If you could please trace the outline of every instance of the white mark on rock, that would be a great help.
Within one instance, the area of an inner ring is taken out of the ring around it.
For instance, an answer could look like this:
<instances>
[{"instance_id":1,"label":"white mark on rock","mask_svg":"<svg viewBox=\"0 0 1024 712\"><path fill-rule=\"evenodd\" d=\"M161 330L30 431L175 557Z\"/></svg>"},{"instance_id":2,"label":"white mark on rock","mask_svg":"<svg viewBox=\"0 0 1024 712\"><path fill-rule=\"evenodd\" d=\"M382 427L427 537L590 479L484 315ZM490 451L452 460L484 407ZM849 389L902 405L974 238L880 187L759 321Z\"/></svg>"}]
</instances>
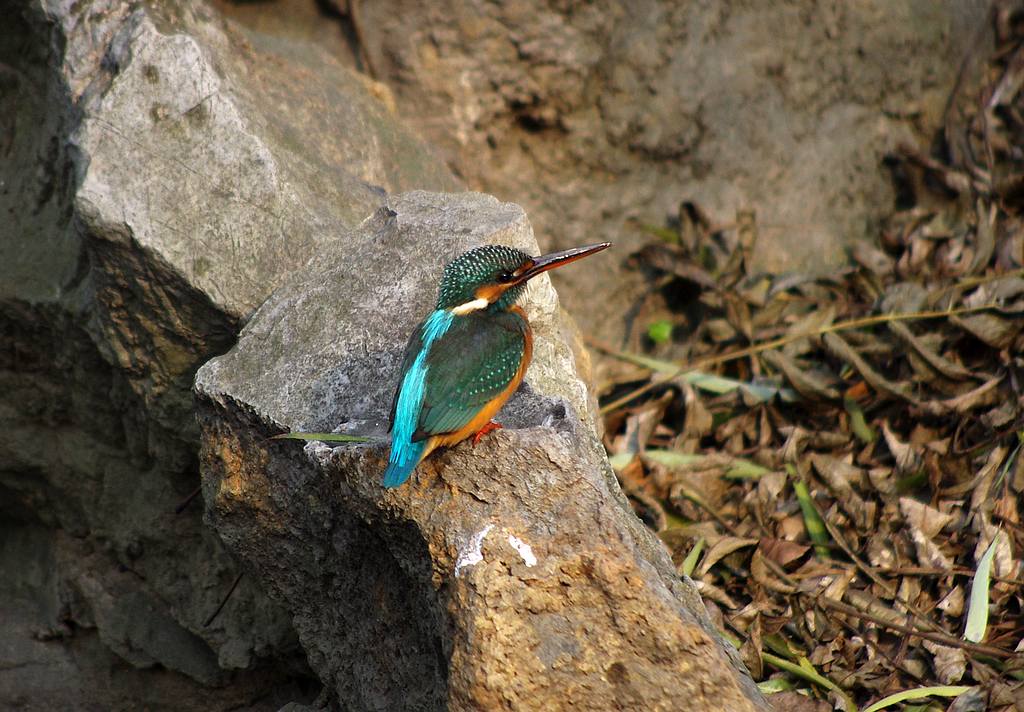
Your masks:
<instances>
[{"instance_id":1,"label":"white mark on rock","mask_svg":"<svg viewBox=\"0 0 1024 712\"><path fill-rule=\"evenodd\" d=\"M460 576L462 569L477 564L483 560L481 549L483 541L494 525L489 523L481 530L472 536L467 546L459 552L454 571L456 577Z\"/></svg>"},{"instance_id":2,"label":"white mark on rock","mask_svg":"<svg viewBox=\"0 0 1024 712\"><path fill-rule=\"evenodd\" d=\"M509 533L508 541L511 546L516 549L523 560L524 564L528 567L536 566L537 560L532 551L531 546L514 535Z\"/></svg>"}]
</instances>

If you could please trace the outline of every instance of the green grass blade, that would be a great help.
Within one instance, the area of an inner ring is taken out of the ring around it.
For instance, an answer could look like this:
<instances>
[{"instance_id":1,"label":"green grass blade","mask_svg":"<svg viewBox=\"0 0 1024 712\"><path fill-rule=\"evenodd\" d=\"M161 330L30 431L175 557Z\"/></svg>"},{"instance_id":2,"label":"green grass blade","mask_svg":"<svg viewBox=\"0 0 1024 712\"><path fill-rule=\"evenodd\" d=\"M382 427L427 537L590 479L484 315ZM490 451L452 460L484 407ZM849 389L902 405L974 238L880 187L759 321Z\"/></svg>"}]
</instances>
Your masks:
<instances>
[{"instance_id":1,"label":"green grass blade","mask_svg":"<svg viewBox=\"0 0 1024 712\"><path fill-rule=\"evenodd\" d=\"M968 614L963 638L969 642L978 643L984 639L987 627L989 603L989 590L991 575L991 568L997 542L1002 533L998 531L979 562L971 587Z\"/></svg>"},{"instance_id":2,"label":"green grass blade","mask_svg":"<svg viewBox=\"0 0 1024 712\"><path fill-rule=\"evenodd\" d=\"M722 460L721 456L710 456L701 454L685 453L661 449L652 449L644 451L643 455L651 461L670 468L683 468L698 465L717 460ZM731 458L725 463L726 467L724 476L731 479L756 479L771 471L751 461L740 458Z\"/></svg>"},{"instance_id":3,"label":"green grass blade","mask_svg":"<svg viewBox=\"0 0 1024 712\"><path fill-rule=\"evenodd\" d=\"M844 401L844 406L850 418L850 426L852 431L856 437L866 444L872 444L877 437L877 432L867 423L865 415L859 404L854 399L846 398Z\"/></svg>"},{"instance_id":4,"label":"green grass blade","mask_svg":"<svg viewBox=\"0 0 1024 712\"><path fill-rule=\"evenodd\" d=\"M813 666L806 657L801 657L799 663L794 663L769 653L762 652L762 657L765 662L780 670L787 672L799 678L823 688L834 692L842 698L845 708L850 712L855 712L856 708L851 698L837 684L820 674Z\"/></svg>"},{"instance_id":5,"label":"green grass blade","mask_svg":"<svg viewBox=\"0 0 1024 712\"><path fill-rule=\"evenodd\" d=\"M734 458L724 474L726 478L739 480L746 479L757 479L771 471L771 470L749 460L738 458Z\"/></svg>"},{"instance_id":6,"label":"green grass blade","mask_svg":"<svg viewBox=\"0 0 1024 712\"><path fill-rule=\"evenodd\" d=\"M1016 461L1024 444L1024 431L1017 432L1018 438L1018 443L1007 459L999 474L991 487L990 491L995 491L1000 487Z\"/></svg>"},{"instance_id":7,"label":"green grass blade","mask_svg":"<svg viewBox=\"0 0 1024 712\"><path fill-rule=\"evenodd\" d=\"M274 436L270 439L293 439L307 441L346 442L366 442L372 439L367 437L350 435L335 433L306 433L294 432L292 433L286 433Z\"/></svg>"},{"instance_id":8,"label":"green grass blade","mask_svg":"<svg viewBox=\"0 0 1024 712\"><path fill-rule=\"evenodd\" d=\"M971 687L965 686L932 686L903 691L886 697L863 709L862 712L876 712L885 708L903 701L920 699L931 696L946 697L955 697L968 691Z\"/></svg>"},{"instance_id":9,"label":"green grass blade","mask_svg":"<svg viewBox=\"0 0 1024 712\"><path fill-rule=\"evenodd\" d=\"M806 483L799 479L795 479L792 484L801 509L809 537L814 545L816 553L819 558L826 559L830 558L830 545L831 541L825 525L813 503Z\"/></svg>"},{"instance_id":10,"label":"green grass blade","mask_svg":"<svg viewBox=\"0 0 1024 712\"><path fill-rule=\"evenodd\" d=\"M689 552L680 566L679 572L687 576L691 576L699 560L705 544L705 537L700 537Z\"/></svg>"}]
</instances>

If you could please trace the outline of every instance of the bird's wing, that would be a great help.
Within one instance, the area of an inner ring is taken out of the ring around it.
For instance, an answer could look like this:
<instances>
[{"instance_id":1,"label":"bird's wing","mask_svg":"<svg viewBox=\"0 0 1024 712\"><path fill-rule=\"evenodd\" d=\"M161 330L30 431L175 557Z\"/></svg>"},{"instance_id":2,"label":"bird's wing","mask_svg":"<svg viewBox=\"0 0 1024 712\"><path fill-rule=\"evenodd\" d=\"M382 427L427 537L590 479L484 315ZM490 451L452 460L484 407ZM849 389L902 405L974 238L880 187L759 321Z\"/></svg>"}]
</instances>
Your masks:
<instances>
[{"instance_id":1,"label":"bird's wing","mask_svg":"<svg viewBox=\"0 0 1024 712\"><path fill-rule=\"evenodd\" d=\"M522 317L511 311L495 314L472 314L454 318L446 332L432 343L425 360L426 370L422 402L414 442L436 435L455 432L468 425L481 409L508 389L519 369L525 352L528 326Z\"/></svg>"},{"instance_id":2,"label":"bird's wing","mask_svg":"<svg viewBox=\"0 0 1024 712\"><path fill-rule=\"evenodd\" d=\"M423 346L424 340L424 329L426 321L419 324L411 335L405 350L400 370L401 375L393 397L389 420L390 425L389 432L394 430L397 422L396 417L404 380L404 376L410 372Z\"/></svg>"}]
</instances>

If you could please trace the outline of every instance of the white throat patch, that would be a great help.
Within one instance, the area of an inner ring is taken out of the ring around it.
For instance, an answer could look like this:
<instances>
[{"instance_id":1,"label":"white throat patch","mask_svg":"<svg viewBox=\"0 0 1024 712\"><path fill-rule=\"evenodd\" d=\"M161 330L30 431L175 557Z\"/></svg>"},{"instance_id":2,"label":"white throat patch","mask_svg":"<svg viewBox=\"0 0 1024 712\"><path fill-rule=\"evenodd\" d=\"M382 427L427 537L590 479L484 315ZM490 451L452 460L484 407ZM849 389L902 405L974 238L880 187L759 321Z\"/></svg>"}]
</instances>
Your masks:
<instances>
[{"instance_id":1,"label":"white throat patch","mask_svg":"<svg viewBox=\"0 0 1024 712\"><path fill-rule=\"evenodd\" d=\"M450 310L453 314L461 316L472 312L478 310L486 308L489 304L487 300L482 298L478 298L455 307Z\"/></svg>"}]
</instances>

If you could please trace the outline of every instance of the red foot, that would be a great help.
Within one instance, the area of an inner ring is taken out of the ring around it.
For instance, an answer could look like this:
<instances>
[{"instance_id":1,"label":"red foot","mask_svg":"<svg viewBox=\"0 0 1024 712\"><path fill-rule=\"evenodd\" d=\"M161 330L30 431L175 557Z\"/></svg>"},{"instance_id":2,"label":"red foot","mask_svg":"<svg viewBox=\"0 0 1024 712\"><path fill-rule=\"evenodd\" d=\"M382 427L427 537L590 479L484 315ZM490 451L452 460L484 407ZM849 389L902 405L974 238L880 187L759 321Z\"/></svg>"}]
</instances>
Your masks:
<instances>
[{"instance_id":1,"label":"red foot","mask_svg":"<svg viewBox=\"0 0 1024 712\"><path fill-rule=\"evenodd\" d=\"M472 441L474 448L485 435L495 430L503 428L503 426L492 420L487 423L482 429L475 434Z\"/></svg>"}]
</instances>

